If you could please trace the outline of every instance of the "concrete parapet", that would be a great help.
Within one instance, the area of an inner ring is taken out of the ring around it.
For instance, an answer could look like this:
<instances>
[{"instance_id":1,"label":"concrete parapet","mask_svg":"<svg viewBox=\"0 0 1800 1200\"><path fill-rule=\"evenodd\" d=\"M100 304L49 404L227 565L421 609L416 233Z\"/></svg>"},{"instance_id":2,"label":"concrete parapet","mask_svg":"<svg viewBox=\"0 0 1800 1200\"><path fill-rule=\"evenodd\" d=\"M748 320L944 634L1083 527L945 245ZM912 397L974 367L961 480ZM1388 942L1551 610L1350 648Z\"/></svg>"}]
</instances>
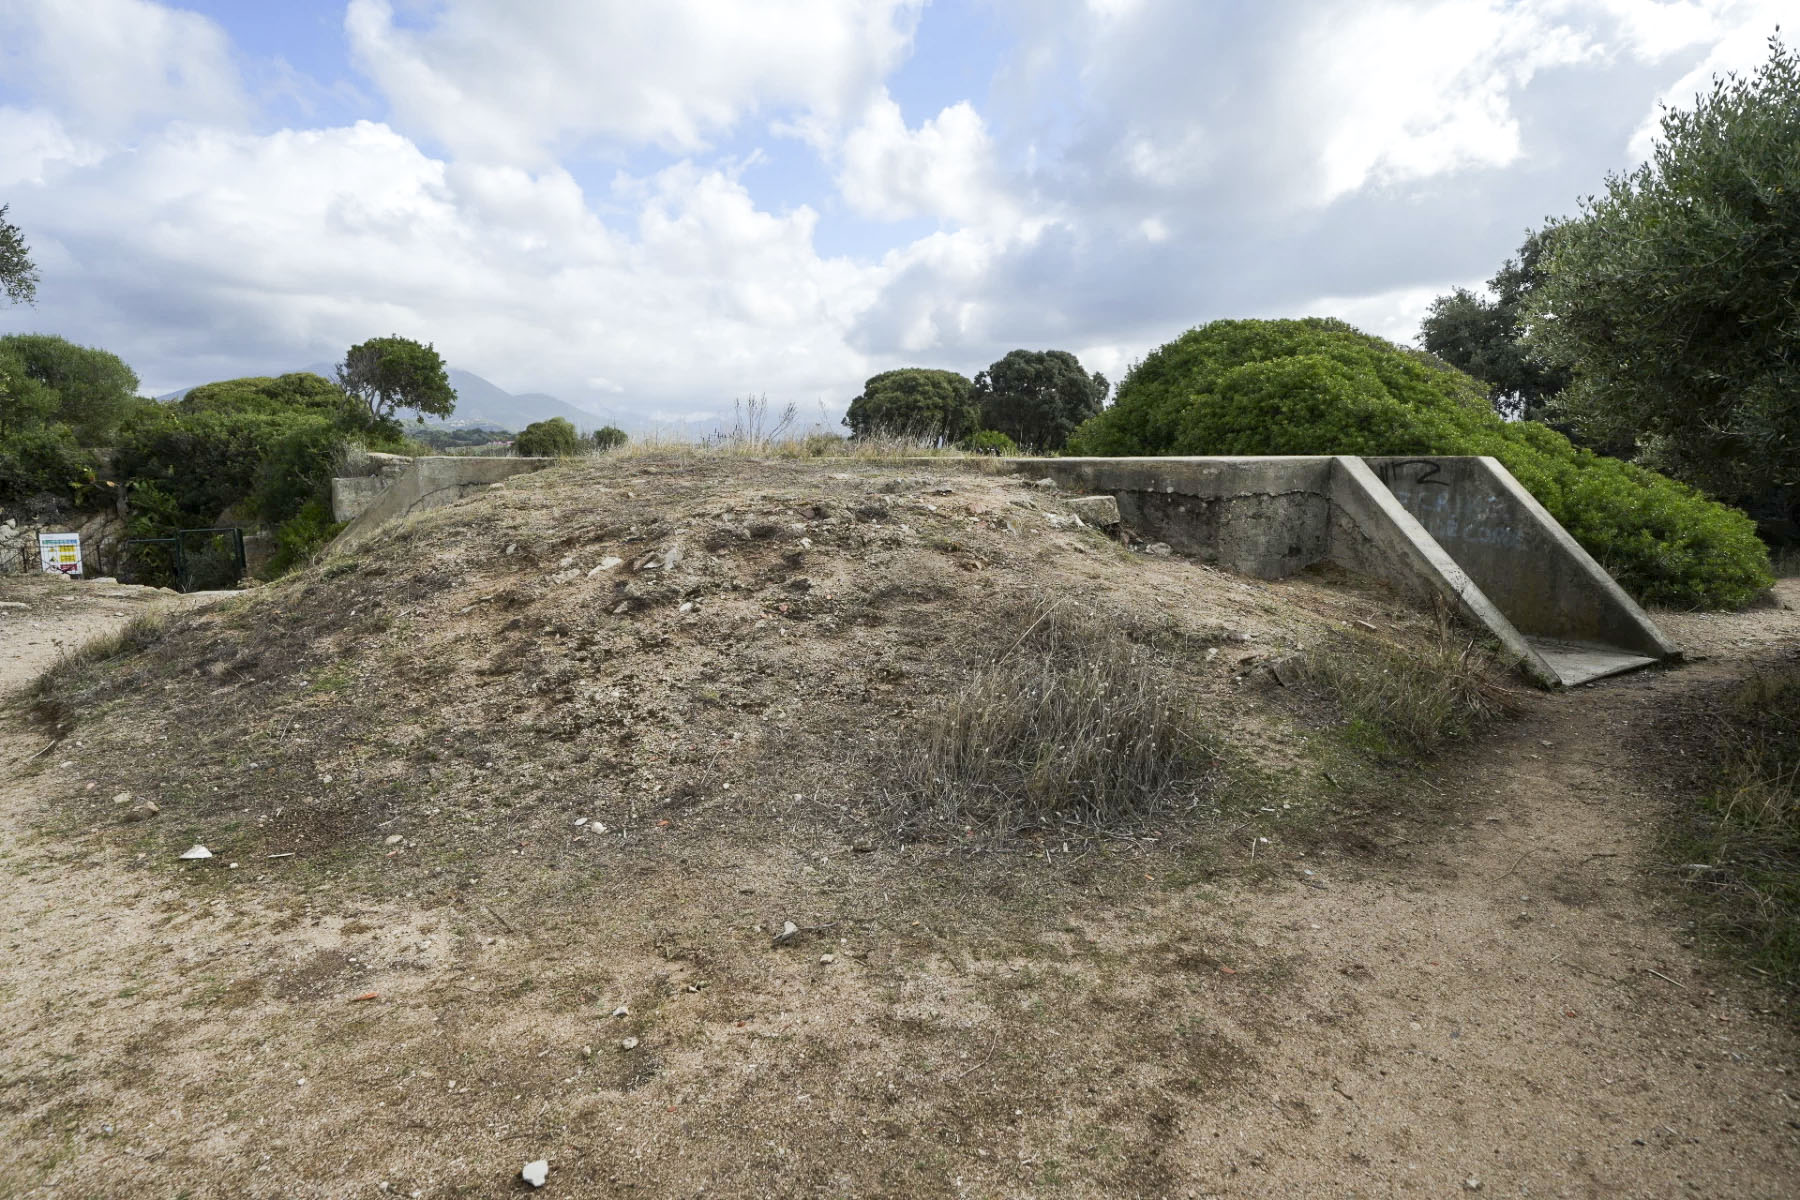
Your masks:
<instances>
[{"instance_id":1,"label":"concrete parapet","mask_svg":"<svg viewBox=\"0 0 1800 1200\"><path fill-rule=\"evenodd\" d=\"M333 542L333 549L343 551L366 540L381 525L414 512L448 505L466 495L516 475L541 470L559 461L553 458L450 456L418 457L389 484L366 497L359 494L364 481L356 478L333 479L334 511L339 494L339 484L346 484L346 499L354 497L364 503L360 510Z\"/></svg>"},{"instance_id":2,"label":"concrete parapet","mask_svg":"<svg viewBox=\"0 0 1800 1200\"><path fill-rule=\"evenodd\" d=\"M1488 630L1531 678L1547 686L1571 685L1678 655L1678 651L1584 549L1494 459L1474 457L1375 458L1259 457L1008 460L1007 467L1078 492L1108 492L1117 498L1124 521L1147 539L1243 573L1275 579L1325 560L1391 584L1420 599L1439 597L1472 623Z\"/></svg>"}]
</instances>

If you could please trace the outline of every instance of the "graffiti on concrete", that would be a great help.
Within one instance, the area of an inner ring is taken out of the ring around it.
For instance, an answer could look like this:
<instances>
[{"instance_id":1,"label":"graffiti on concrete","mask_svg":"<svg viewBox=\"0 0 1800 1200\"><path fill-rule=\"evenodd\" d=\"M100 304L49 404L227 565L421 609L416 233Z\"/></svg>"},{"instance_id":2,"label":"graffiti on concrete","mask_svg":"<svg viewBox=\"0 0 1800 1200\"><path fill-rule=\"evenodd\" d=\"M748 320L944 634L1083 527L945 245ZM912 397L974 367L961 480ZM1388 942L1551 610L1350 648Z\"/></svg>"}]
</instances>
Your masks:
<instances>
[{"instance_id":1,"label":"graffiti on concrete","mask_svg":"<svg viewBox=\"0 0 1800 1200\"><path fill-rule=\"evenodd\" d=\"M1455 542L1517 550L1525 546L1524 532L1511 522L1505 505L1485 488L1479 487L1451 488L1449 480L1439 478L1440 465L1426 460L1408 460L1381 464L1377 473L1398 500L1440 544Z\"/></svg>"}]
</instances>

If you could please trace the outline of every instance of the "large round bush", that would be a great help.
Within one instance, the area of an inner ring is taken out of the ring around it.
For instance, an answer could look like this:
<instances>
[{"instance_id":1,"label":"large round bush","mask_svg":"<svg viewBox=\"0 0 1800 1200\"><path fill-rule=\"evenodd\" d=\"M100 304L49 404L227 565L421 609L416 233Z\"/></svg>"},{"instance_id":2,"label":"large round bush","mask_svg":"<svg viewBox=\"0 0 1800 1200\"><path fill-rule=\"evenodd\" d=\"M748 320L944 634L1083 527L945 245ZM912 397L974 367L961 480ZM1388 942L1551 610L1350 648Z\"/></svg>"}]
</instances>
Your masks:
<instances>
[{"instance_id":1,"label":"large round bush","mask_svg":"<svg viewBox=\"0 0 1800 1200\"><path fill-rule=\"evenodd\" d=\"M1112 407L1083 425L1070 441L1071 452L1092 455L1252 455L1256 454L1487 455L1498 459L1626 589L1648 604L1714 608L1739 606L1771 583L1768 559L1748 517L1655 472L1585 451L1541 423L1504 421L1494 414L1480 383L1431 357L1364 334L1339 320L1315 319L1285 321L1220 321L1196 328L1153 352L1125 376Z\"/></svg>"}]
</instances>

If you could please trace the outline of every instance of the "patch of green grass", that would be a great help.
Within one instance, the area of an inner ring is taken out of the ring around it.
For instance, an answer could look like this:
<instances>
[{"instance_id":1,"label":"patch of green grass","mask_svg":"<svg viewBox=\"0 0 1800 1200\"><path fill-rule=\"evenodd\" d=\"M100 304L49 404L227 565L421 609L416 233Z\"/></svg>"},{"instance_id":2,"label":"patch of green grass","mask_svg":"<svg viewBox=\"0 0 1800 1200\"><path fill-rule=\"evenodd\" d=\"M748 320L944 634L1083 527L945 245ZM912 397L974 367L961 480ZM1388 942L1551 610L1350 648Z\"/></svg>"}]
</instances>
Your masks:
<instances>
[{"instance_id":1,"label":"patch of green grass","mask_svg":"<svg viewBox=\"0 0 1800 1200\"><path fill-rule=\"evenodd\" d=\"M1800 667L1755 674L1706 713L1711 756L1701 776L1696 802L1668 837L1666 848L1683 880L1707 897L1713 924L1742 952L1749 963L1790 993L1800 984Z\"/></svg>"}]
</instances>

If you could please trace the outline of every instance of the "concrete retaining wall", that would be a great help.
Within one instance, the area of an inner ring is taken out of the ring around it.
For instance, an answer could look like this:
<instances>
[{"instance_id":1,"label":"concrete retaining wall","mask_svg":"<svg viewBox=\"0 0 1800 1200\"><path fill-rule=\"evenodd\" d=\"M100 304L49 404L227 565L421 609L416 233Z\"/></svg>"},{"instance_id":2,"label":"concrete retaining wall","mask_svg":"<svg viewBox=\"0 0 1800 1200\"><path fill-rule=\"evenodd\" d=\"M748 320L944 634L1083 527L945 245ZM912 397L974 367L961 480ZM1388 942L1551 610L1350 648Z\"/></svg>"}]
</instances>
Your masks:
<instances>
[{"instance_id":1,"label":"concrete retaining wall","mask_svg":"<svg viewBox=\"0 0 1800 1200\"><path fill-rule=\"evenodd\" d=\"M519 474L541 470L559 461L552 458L436 456L416 458L399 476L373 496L361 496L361 479L333 479L334 510L341 483L356 484L344 493L362 503L362 508L333 542L333 549L344 550L361 543L383 524L414 512L449 505L462 497Z\"/></svg>"},{"instance_id":2,"label":"concrete retaining wall","mask_svg":"<svg viewBox=\"0 0 1800 1200\"><path fill-rule=\"evenodd\" d=\"M1472 623L1490 631L1528 676L1547 685L1576 683L1679 654L1620 587L1495 460L1470 457L1363 459L1336 457L1093 459L1019 459L1007 463L1014 471L1053 478L1065 490L1114 494L1126 523L1145 537L1240 572L1275 579L1325 560L1385 582L1418 599L1439 598Z\"/></svg>"}]
</instances>

